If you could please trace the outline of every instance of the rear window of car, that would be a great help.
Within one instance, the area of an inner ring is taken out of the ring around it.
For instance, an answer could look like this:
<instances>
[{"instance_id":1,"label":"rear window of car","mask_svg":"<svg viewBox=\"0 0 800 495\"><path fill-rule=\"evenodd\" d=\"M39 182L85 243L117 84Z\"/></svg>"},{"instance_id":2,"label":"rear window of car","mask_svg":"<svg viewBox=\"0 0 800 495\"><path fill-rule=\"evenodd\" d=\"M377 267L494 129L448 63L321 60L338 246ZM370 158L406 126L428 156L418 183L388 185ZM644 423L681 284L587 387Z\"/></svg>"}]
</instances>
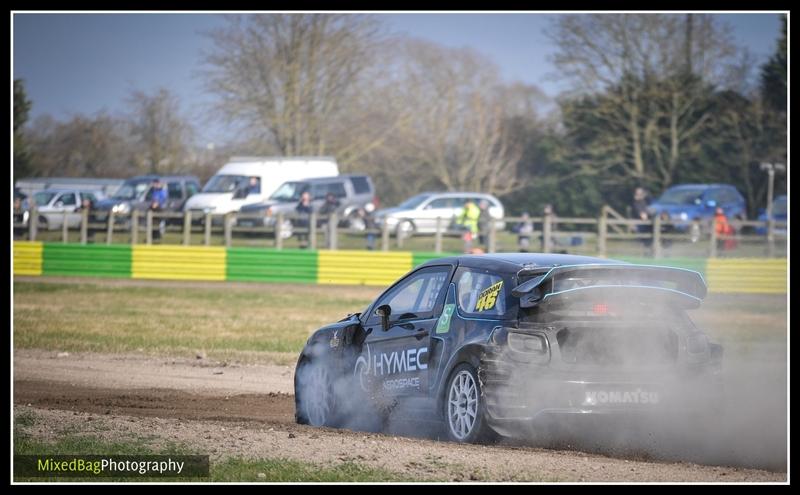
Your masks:
<instances>
[{"instance_id":1,"label":"rear window of car","mask_svg":"<svg viewBox=\"0 0 800 495\"><path fill-rule=\"evenodd\" d=\"M324 199L327 194L332 193L338 198L343 198L347 196L343 182L332 182L330 183L322 183L314 185L312 194L315 199Z\"/></svg>"},{"instance_id":2,"label":"rear window of car","mask_svg":"<svg viewBox=\"0 0 800 495\"><path fill-rule=\"evenodd\" d=\"M371 190L368 179L362 176L358 176L356 177L351 177L351 182L353 186L354 190L356 194L365 194L370 192Z\"/></svg>"},{"instance_id":3,"label":"rear window of car","mask_svg":"<svg viewBox=\"0 0 800 495\"><path fill-rule=\"evenodd\" d=\"M456 295L459 311L464 314L477 317L503 317L510 313L511 305L509 284L511 280L501 275L484 270L463 267L458 269L456 276Z\"/></svg>"},{"instance_id":4,"label":"rear window of car","mask_svg":"<svg viewBox=\"0 0 800 495\"><path fill-rule=\"evenodd\" d=\"M169 182L167 186L168 192L168 197L171 199L181 199L183 194L180 182Z\"/></svg>"}]
</instances>

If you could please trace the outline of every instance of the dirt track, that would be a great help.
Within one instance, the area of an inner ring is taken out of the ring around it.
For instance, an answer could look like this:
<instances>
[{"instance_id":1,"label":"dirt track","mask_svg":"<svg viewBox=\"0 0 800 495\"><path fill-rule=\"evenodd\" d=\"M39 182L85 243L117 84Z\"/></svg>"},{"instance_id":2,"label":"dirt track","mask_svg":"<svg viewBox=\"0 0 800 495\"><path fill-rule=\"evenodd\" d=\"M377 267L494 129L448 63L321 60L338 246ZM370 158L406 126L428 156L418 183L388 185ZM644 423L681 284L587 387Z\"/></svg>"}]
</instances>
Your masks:
<instances>
[{"instance_id":1,"label":"dirt track","mask_svg":"<svg viewBox=\"0 0 800 495\"><path fill-rule=\"evenodd\" d=\"M360 432L306 427L294 424L291 369L281 366L224 366L220 363L127 355L72 354L60 357L54 351L16 350L14 358L14 412L29 411L40 419L27 432L41 439L55 438L62 431L78 431L114 440L126 435L153 438L154 446L164 441L185 443L213 456L279 457L329 464L352 461L405 474L413 479L433 477L448 480L547 481L786 481L786 473L734 468L616 458L573 451L536 449L530 447L465 445Z\"/></svg>"}]
</instances>

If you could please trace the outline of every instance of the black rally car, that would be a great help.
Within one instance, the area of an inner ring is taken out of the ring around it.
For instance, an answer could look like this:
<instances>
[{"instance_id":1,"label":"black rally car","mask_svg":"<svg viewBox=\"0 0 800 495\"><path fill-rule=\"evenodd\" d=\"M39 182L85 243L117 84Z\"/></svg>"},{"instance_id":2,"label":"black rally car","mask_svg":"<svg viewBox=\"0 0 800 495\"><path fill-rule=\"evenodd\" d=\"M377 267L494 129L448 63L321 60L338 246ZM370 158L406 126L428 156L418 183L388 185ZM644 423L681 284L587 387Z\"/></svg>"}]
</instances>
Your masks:
<instances>
[{"instance_id":1,"label":"black rally car","mask_svg":"<svg viewBox=\"0 0 800 495\"><path fill-rule=\"evenodd\" d=\"M370 419L386 420L399 403L430 417L439 417L452 441L469 442L488 440L497 435L511 436L542 418L561 415L632 414L688 410L709 405L719 393L722 347L712 343L690 320L685 310L698 307L707 290L701 274L684 269L637 265L593 257L541 254L492 254L441 258L422 264L391 286L363 311L317 330L309 339L298 360L295 376L296 420L303 424L350 427Z\"/></svg>"}]
</instances>

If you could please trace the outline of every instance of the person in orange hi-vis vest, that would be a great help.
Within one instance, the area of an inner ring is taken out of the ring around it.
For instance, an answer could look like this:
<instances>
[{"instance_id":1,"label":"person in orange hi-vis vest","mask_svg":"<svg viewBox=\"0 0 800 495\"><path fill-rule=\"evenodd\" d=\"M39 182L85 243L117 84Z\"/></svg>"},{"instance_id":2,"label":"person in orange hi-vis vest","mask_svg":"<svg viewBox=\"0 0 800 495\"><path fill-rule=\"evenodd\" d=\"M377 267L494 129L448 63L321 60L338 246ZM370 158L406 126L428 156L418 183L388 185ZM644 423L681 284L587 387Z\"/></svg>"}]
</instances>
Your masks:
<instances>
[{"instance_id":1,"label":"person in orange hi-vis vest","mask_svg":"<svg viewBox=\"0 0 800 495\"><path fill-rule=\"evenodd\" d=\"M715 211L716 233L719 239L718 241L719 247L725 250L730 250L735 248L737 244L735 239L731 237L735 232L724 213L723 209L718 207ZM728 238L720 239L724 236Z\"/></svg>"}]
</instances>

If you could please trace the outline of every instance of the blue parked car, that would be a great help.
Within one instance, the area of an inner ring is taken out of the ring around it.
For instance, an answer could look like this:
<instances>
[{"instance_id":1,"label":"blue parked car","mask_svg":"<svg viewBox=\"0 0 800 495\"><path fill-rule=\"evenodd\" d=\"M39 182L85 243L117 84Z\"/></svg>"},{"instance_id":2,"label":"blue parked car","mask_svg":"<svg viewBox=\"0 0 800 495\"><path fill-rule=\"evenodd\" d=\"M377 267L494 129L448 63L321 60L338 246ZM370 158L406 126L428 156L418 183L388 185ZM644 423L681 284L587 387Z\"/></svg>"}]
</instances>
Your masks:
<instances>
[{"instance_id":1,"label":"blue parked car","mask_svg":"<svg viewBox=\"0 0 800 495\"><path fill-rule=\"evenodd\" d=\"M649 207L651 215L661 215L663 211L668 214L670 219L675 225L675 232L691 232L693 243L700 238L701 231L708 231L715 213L716 208L722 208L728 219L746 220L746 203L744 198L734 186L726 184L686 184L670 187Z\"/></svg>"},{"instance_id":2,"label":"blue parked car","mask_svg":"<svg viewBox=\"0 0 800 495\"><path fill-rule=\"evenodd\" d=\"M779 222L787 222L787 197L785 194L774 199L772 206L772 216L774 221ZM785 225L774 227L774 233L777 234L786 235L787 229ZM766 235L767 231L767 226L761 226L756 228L756 233L760 235ZM766 211L762 210L758 218L759 221L766 222L768 219Z\"/></svg>"}]
</instances>

